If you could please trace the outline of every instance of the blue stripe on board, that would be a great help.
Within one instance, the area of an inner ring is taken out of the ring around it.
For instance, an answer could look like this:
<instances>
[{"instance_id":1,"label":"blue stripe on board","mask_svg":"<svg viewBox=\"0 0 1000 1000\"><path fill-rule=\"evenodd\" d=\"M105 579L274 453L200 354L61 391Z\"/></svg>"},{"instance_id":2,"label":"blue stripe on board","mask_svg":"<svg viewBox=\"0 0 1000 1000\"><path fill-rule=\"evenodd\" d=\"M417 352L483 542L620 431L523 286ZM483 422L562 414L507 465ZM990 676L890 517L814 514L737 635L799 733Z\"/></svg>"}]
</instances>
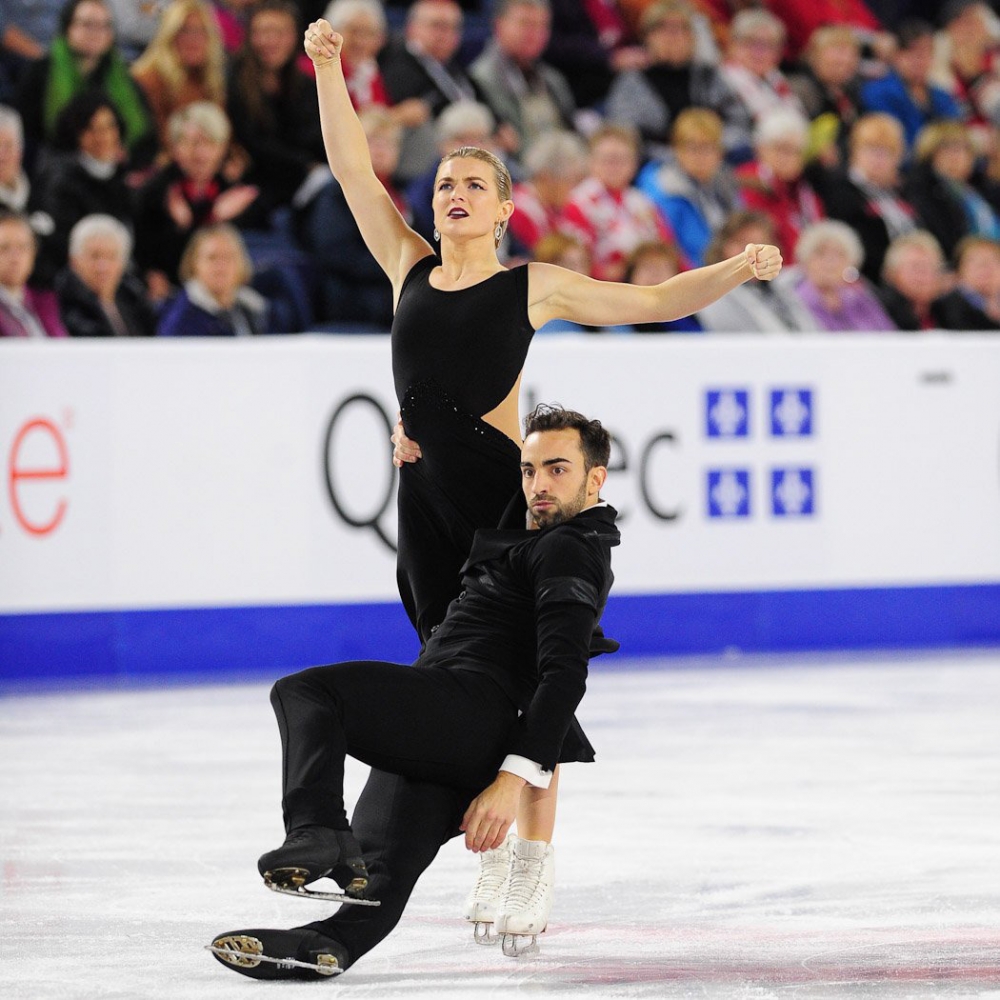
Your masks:
<instances>
[{"instance_id":1,"label":"blue stripe on board","mask_svg":"<svg viewBox=\"0 0 1000 1000\"><path fill-rule=\"evenodd\" d=\"M10 688L179 682L209 678L235 680L278 675L308 665L358 658L411 662L418 649L410 627L398 603L375 604L182 609L0 615L0 686ZM611 599L604 620L605 631L619 640L627 657L711 654L729 650L757 653L847 649L979 646L1000 644L1000 584L985 585L618 596Z\"/></svg>"}]
</instances>

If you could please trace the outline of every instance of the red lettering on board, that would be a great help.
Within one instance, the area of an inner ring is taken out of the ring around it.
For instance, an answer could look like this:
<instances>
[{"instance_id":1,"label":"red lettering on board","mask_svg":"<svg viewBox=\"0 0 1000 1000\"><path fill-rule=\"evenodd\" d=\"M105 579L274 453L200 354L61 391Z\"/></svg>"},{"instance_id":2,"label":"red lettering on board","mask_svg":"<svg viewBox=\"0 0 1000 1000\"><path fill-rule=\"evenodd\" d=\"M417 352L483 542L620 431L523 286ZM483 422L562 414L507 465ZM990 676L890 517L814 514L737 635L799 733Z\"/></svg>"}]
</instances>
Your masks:
<instances>
[{"instance_id":1,"label":"red lettering on board","mask_svg":"<svg viewBox=\"0 0 1000 1000\"><path fill-rule=\"evenodd\" d=\"M61 495L55 502L55 507L51 516L43 522L32 520L25 511L22 502L20 491L25 483L37 483L41 481L65 481L69 472L68 450L62 432L55 424L44 418L35 418L26 422L20 429L15 437L11 448L8 465L8 487L13 513L22 528L33 535L44 536L54 531L64 518L69 502ZM30 435L45 434L54 443L57 454L57 461L46 467L21 466L21 450Z\"/></svg>"}]
</instances>

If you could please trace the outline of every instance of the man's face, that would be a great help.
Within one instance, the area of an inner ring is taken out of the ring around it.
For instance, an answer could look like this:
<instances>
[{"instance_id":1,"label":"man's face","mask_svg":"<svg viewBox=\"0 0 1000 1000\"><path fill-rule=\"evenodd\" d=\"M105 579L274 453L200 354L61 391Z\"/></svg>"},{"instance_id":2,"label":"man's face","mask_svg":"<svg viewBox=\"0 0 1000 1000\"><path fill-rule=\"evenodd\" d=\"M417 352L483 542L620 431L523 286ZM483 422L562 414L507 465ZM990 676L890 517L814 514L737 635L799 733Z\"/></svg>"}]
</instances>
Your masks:
<instances>
[{"instance_id":1,"label":"man's face","mask_svg":"<svg viewBox=\"0 0 1000 1000\"><path fill-rule=\"evenodd\" d=\"M449 0L436 0L432 3L423 2L413 9L412 19L407 29L407 35L425 54L442 63L447 63L458 49L462 39L463 15L460 7Z\"/></svg>"},{"instance_id":2,"label":"man's face","mask_svg":"<svg viewBox=\"0 0 1000 1000\"><path fill-rule=\"evenodd\" d=\"M560 430L534 432L523 442L521 463L522 486L528 505L530 526L537 528L550 527L565 521L597 502L599 486L603 479L598 467L586 472L579 432L571 428Z\"/></svg>"},{"instance_id":3,"label":"man's face","mask_svg":"<svg viewBox=\"0 0 1000 1000\"><path fill-rule=\"evenodd\" d=\"M546 9L528 4L518 4L508 9L506 13L494 22L494 30L496 41L505 54L522 66L530 66L539 59L549 43L551 15Z\"/></svg>"}]
</instances>

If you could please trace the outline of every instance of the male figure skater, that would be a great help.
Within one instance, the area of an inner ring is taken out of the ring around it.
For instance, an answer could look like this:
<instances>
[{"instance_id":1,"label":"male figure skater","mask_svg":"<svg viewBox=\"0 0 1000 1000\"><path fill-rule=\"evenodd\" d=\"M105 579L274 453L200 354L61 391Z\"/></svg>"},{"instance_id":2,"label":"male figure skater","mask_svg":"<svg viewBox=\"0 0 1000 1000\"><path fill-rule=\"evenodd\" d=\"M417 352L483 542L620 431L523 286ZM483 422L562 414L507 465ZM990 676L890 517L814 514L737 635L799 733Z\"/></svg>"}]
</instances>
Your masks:
<instances>
[{"instance_id":1,"label":"male figure skater","mask_svg":"<svg viewBox=\"0 0 1000 1000\"><path fill-rule=\"evenodd\" d=\"M463 571L462 590L412 666L365 661L313 668L277 681L271 695L283 744L283 812L287 835L283 846L260 857L260 873L275 884L304 885L330 874L352 895L379 901L379 907L346 905L328 919L289 930L251 929L220 934L209 948L232 970L259 979L317 979L344 971L394 928L417 880L444 842L464 830L467 848L478 852L500 846L514 818L525 782L545 788L584 690L592 636L611 587L610 549L619 542L615 511L600 499L610 453L610 436L600 423L575 412L543 405L527 416L521 462L522 486L531 528L479 530ZM348 824L343 799L344 760L348 753L375 768Z\"/></svg>"}]
</instances>

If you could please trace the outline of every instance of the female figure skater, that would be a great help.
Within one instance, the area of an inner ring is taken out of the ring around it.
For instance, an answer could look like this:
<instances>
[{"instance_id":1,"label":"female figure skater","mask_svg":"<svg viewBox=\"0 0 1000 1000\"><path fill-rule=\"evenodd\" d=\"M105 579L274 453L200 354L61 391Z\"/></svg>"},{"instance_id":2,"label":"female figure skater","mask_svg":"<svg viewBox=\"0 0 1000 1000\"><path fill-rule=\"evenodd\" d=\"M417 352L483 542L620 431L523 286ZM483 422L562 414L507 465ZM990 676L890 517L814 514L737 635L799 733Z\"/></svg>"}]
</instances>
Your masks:
<instances>
[{"instance_id":1,"label":"female figure skater","mask_svg":"<svg viewBox=\"0 0 1000 1000\"><path fill-rule=\"evenodd\" d=\"M638 286L598 281L551 264L533 263L507 270L496 255L513 209L510 177L502 162L487 150L464 146L440 161L434 188L433 211L440 262L429 243L408 227L372 169L365 136L354 110L340 64L341 38L324 19L308 25L304 48L315 65L322 128L327 157L371 253L388 276L393 286L392 365L404 436L396 455L400 466L397 580L403 604L424 642L457 594L459 575L477 528L497 526L512 496L520 495L519 390L523 366L534 331L553 318L600 326L673 320L692 314L753 277L770 281L781 269L781 254L774 246L749 245L744 253L720 263L680 274L656 286ZM536 875L552 863L549 842L554 824L556 780L541 775L534 762L508 758L501 769L517 785L524 784L514 848L527 843L523 860L534 862ZM578 726L564 748L562 760L593 760L592 750ZM467 839L467 847L502 865L503 839ZM475 905L467 918L484 923L493 918L489 908ZM523 504L509 524L523 528ZM485 861L479 883L489 882Z\"/></svg>"}]
</instances>

